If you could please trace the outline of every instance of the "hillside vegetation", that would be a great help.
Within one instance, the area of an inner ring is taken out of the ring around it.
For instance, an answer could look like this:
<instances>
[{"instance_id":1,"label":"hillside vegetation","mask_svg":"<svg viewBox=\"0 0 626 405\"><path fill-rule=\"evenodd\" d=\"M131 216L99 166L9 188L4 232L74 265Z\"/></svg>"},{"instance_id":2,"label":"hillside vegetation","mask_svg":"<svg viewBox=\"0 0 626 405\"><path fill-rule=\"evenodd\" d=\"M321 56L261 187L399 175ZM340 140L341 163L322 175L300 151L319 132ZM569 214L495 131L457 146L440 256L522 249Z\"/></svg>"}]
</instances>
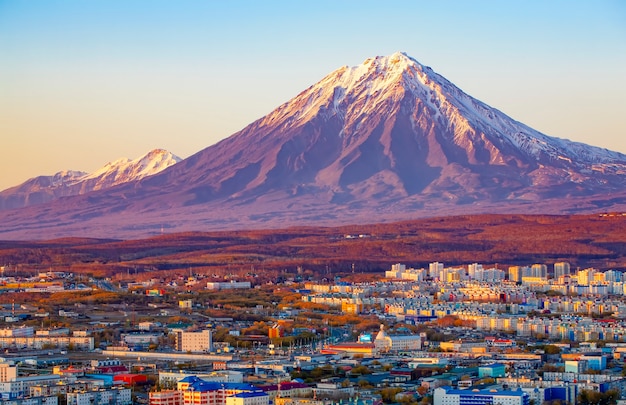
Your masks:
<instances>
[{"instance_id":1,"label":"hillside vegetation","mask_svg":"<svg viewBox=\"0 0 626 405\"><path fill-rule=\"evenodd\" d=\"M382 271L399 262L415 267L422 267L433 261L454 265L476 262L501 266L569 261L573 267L626 270L626 215L549 216L521 215L487 215L444 217L402 222L334 227L297 227L284 229L170 234L139 240L60 239L47 241L18 242L0 241L0 263L5 265L5 272L67 271L98 276L133 275L137 278L158 276L162 272L180 270L211 274L221 278L229 275L252 277L278 277L281 273L308 272L321 274Z\"/></svg>"}]
</instances>

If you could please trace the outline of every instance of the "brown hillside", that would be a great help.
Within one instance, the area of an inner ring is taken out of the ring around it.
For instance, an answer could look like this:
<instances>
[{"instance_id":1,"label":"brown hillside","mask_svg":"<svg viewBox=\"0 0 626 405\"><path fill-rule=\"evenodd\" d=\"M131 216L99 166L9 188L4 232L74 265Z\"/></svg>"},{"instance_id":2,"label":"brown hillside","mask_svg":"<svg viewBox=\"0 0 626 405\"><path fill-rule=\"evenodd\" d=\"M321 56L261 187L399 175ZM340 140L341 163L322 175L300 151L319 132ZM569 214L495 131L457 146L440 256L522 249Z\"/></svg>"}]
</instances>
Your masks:
<instances>
[{"instance_id":1,"label":"brown hillside","mask_svg":"<svg viewBox=\"0 0 626 405\"><path fill-rule=\"evenodd\" d=\"M175 270L214 274L220 277L230 273L241 277L254 275L273 277L284 271L294 273L299 266L319 274L328 272L341 273L351 272L353 264L356 272L383 271L394 263L401 262L414 267L422 267L433 261L454 265L476 262L504 267L513 264L553 263L557 261L569 261L574 269L592 266L601 269L626 269L626 216L619 215L550 216L512 215L488 215L445 217L393 223L332 227L302 227L273 230L168 234L146 239L119 241L75 238L33 242L0 242L0 263L8 265L7 272L63 271L68 270L98 275L139 274L138 278L157 276Z\"/></svg>"}]
</instances>

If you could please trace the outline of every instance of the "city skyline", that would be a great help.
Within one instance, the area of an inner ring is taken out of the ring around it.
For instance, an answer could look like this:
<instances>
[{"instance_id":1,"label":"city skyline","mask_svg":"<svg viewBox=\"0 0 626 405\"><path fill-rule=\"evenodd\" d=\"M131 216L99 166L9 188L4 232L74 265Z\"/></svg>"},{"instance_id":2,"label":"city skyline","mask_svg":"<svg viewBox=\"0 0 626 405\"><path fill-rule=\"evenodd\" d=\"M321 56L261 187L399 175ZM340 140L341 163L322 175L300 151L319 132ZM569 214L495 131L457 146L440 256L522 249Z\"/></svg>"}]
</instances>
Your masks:
<instances>
[{"instance_id":1,"label":"city skyline","mask_svg":"<svg viewBox=\"0 0 626 405\"><path fill-rule=\"evenodd\" d=\"M235 133L343 65L356 66L369 57L402 51L434 69L469 94L549 136L565 138L626 153L626 141L621 123L626 85L622 67L626 61L626 6L617 1L586 2L492 2L431 4L427 2L392 1L383 7L375 2L257 3L250 2L208 3L196 1L177 3L159 1L103 2L53 1L44 3L0 2L0 53L7 56L0 69L0 126L5 154L1 167L0 190L16 185L31 177L66 170L93 171L120 157L137 158L152 149L165 148L183 159Z\"/></svg>"}]
</instances>

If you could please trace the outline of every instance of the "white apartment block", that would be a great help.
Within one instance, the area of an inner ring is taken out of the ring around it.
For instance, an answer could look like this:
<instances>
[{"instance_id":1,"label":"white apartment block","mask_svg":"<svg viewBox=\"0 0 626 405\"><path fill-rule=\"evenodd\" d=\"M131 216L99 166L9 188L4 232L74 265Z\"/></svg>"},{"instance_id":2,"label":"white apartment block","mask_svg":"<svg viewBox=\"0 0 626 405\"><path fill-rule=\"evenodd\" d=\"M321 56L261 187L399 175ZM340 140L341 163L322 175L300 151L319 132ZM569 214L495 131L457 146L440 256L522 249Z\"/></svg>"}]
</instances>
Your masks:
<instances>
[{"instance_id":1,"label":"white apartment block","mask_svg":"<svg viewBox=\"0 0 626 405\"><path fill-rule=\"evenodd\" d=\"M34 349L41 350L45 346L51 346L59 348L67 348L71 345L77 350L94 350L94 337L44 336L35 336L33 337L0 337L0 347L1 349L13 347L20 349Z\"/></svg>"},{"instance_id":2,"label":"white apartment block","mask_svg":"<svg viewBox=\"0 0 626 405\"><path fill-rule=\"evenodd\" d=\"M432 278L438 278L440 274L443 271L444 267L444 263L434 262L429 264L429 276Z\"/></svg>"},{"instance_id":3,"label":"white apartment block","mask_svg":"<svg viewBox=\"0 0 626 405\"><path fill-rule=\"evenodd\" d=\"M72 392L67 392L67 405L132 405L131 392L131 388L113 388L111 389L100 389L92 391Z\"/></svg>"},{"instance_id":4,"label":"white apartment block","mask_svg":"<svg viewBox=\"0 0 626 405\"><path fill-rule=\"evenodd\" d=\"M406 269L406 265L398 263L393 265L392 266L391 270L386 271L385 274L385 278L397 279L401 279L401 275Z\"/></svg>"},{"instance_id":5,"label":"white apartment block","mask_svg":"<svg viewBox=\"0 0 626 405\"><path fill-rule=\"evenodd\" d=\"M544 264L534 264L531 266L530 275L532 277L537 277L546 279L547 277L547 266Z\"/></svg>"},{"instance_id":6,"label":"white apartment block","mask_svg":"<svg viewBox=\"0 0 626 405\"><path fill-rule=\"evenodd\" d=\"M529 395L520 390L516 391L477 390L455 390L448 387L434 389L433 405L460 405L483 404L492 403L502 405L528 405L529 401Z\"/></svg>"},{"instance_id":7,"label":"white apartment block","mask_svg":"<svg viewBox=\"0 0 626 405\"><path fill-rule=\"evenodd\" d=\"M18 375L17 366L7 363L0 363L0 392L2 397L15 398L21 397L29 395L31 387L43 385L54 385L59 383L62 377L58 374L38 375L25 376L19 377Z\"/></svg>"},{"instance_id":8,"label":"white apartment block","mask_svg":"<svg viewBox=\"0 0 626 405\"><path fill-rule=\"evenodd\" d=\"M229 282L207 282L206 288L210 290L215 290L236 289L251 289L251 283L247 281L245 282L238 282L233 280Z\"/></svg>"},{"instance_id":9,"label":"white apartment block","mask_svg":"<svg viewBox=\"0 0 626 405\"><path fill-rule=\"evenodd\" d=\"M7 329L0 329L0 338L9 337L30 337L35 335L34 327L28 327L24 326L19 328Z\"/></svg>"},{"instance_id":10,"label":"white apartment block","mask_svg":"<svg viewBox=\"0 0 626 405\"><path fill-rule=\"evenodd\" d=\"M176 333L176 347L178 351L195 353L206 352L212 352L212 330L205 330L196 332L178 331Z\"/></svg>"},{"instance_id":11,"label":"white apartment block","mask_svg":"<svg viewBox=\"0 0 626 405\"><path fill-rule=\"evenodd\" d=\"M15 398L2 401L2 404L7 405L58 405L58 396L36 396L38 397Z\"/></svg>"},{"instance_id":12,"label":"white apartment block","mask_svg":"<svg viewBox=\"0 0 626 405\"><path fill-rule=\"evenodd\" d=\"M554 279L557 279L562 276L569 275L570 275L570 264L567 262L558 262L554 264Z\"/></svg>"}]
</instances>

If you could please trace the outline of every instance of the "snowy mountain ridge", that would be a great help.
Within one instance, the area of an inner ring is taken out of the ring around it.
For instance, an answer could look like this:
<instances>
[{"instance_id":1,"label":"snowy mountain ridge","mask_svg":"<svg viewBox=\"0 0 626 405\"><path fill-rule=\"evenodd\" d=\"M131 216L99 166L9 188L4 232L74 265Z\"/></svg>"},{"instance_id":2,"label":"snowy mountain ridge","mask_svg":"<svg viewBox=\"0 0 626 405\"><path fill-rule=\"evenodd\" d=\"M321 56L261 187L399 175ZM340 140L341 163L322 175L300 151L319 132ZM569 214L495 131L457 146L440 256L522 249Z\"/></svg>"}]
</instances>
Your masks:
<instances>
[{"instance_id":1,"label":"snowy mountain ridge","mask_svg":"<svg viewBox=\"0 0 626 405\"><path fill-rule=\"evenodd\" d=\"M0 192L0 209L10 209L45 203L59 198L83 194L97 190L101 190L131 181L135 181L156 174L182 160L182 159L163 149L155 149L143 156L133 160L126 158L122 158L109 163L92 173L71 170L61 171L51 176L40 176L30 179L23 183Z\"/></svg>"},{"instance_id":2,"label":"snowy mountain ridge","mask_svg":"<svg viewBox=\"0 0 626 405\"><path fill-rule=\"evenodd\" d=\"M51 182L50 187L60 187L65 185L74 183L88 174L87 172L78 171L70 170L66 170L57 173L51 176Z\"/></svg>"},{"instance_id":3,"label":"snowy mountain ridge","mask_svg":"<svg viewBox=\"0 0 626 405\"><path fill-rule=\"evenodd\" d=\"M159 173L166 168L181 161L182 159L163 149L156 149L143 156L133 160L126 158L121 158L113 162L108 163L100 169L81 178L77 179L77 183L90 183L90 190L97 190L136 180Z\"/></svg>"}]
</instances>

